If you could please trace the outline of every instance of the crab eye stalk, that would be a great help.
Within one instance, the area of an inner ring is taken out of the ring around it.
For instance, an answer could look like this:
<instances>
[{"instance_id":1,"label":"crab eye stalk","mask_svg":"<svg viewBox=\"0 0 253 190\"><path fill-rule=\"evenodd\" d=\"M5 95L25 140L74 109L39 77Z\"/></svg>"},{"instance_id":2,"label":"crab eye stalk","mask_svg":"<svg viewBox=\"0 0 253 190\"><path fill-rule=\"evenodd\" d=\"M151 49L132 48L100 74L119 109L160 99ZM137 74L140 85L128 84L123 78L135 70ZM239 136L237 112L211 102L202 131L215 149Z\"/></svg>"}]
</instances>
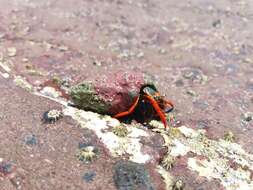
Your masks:
<instances>
[{"instance_id":1,"label":"crab eye stalk","mask_svg":"<svg viewBox=\"0 0 253 190\"><path fill-rule=\"evenodd\" d=\"M157 91L158 93L158 91L154 85L152 84L146 84L142 86L140 90L140 94L143 95L154 95Z\"/></svg>"}]
</instances>

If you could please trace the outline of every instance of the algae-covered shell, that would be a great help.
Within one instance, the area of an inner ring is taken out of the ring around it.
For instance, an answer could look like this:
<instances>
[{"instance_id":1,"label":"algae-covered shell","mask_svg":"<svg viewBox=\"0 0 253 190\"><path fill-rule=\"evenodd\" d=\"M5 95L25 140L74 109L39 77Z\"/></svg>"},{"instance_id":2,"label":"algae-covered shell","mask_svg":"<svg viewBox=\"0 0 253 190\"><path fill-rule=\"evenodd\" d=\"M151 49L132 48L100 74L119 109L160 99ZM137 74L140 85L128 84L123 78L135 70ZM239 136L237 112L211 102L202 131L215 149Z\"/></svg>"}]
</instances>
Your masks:
<instances>
[{"instance_id":1,"label":"algae-covered shell","mask_svg":"<svg viewBox=\"0 0 253 190\"><path fill-rule=\"evenodd\" d=\"M81 109L93 111L98 113L105 114L113 115L123 111L127 111L134 101L134 99L139 93L141 86L148 84L154 84L152 76L143 73L133 72L118 72L116 73L108 73L107 75L99 76L96 80L84 81L72 87L71 90L70 95L73 102L77 107Z\"/></svg>"}]
</instances>

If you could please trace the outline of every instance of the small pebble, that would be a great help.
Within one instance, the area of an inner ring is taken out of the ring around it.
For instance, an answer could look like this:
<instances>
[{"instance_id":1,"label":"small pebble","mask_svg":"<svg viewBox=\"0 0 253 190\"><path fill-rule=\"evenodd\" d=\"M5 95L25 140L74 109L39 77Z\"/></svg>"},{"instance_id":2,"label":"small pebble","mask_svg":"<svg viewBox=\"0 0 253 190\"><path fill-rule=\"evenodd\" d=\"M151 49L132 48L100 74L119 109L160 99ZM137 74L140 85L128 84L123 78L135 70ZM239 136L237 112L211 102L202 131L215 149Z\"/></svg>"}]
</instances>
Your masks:
<instances>
[{"instance_id":1,"label":"small pebble","mask_svg":"<svg viewBox=\"0 0 253 190\"><path fill-rule=\"evenodd\" d=\"M17 190L20 190L22 187L22 177L18 175L15 175L15 177L12 177L10 180L13 186L14 185L15 186Z\"/></svg>"},{"instance_id":2,"label":"small pebble","mask_svg":"<svg viewBox=\"0 0 253 190\"><path fill-rule=\"evenodd\" d=\"M166 52L166 50L164 49L159 49L159 53L161 54L165 54Z\"/></svg>"},{"instance_id":3,"label":"small pebble","mask_svg":"<svg viewBox=\"0 0 253 190\"><path fill-rule=\"evenodd\" d=\"M144 57L144 53L143 52L139 52L136 56L138 58L143 58Z\"/></svg>"},{"instance_id":4,"label":"small pebble","mask_svg":"<svg viewBox=\"0 0 253 190\"><path fill-rule=\"evenodd\" d=\"M214 21L213 20L212 26L216 28L217 28L221 26L221 21L222 20L218 19Z\"/></svg>"},{"instance_id":5,"label":"small pebble","mask_svg":"<svg viewBox=\"0 0 253 190\"><path fill-rule=\"evenodd\" d=\"M16 56L17 51L15 47L11 47L7 49L7 52L9 57L13 57Z\"/></svg>"},{"instance_id":6,"label":"small pebble","mask_svg":"<svg viewBox=\"0 0 253 190\"><path fill-rule=\"evenodd\" d=\"M242 118L244 121L249 122L252 120L253 120L253 112L245 112L247 113L243 113Z\"/></svg>"},{"instance_id":7,"label":"small pebble","mask_svg":"<svg viewBox=\"0 0 253 190\"><path fill-rule=\"evenodd\" d=\"M197 93L195 91L191 90L187 90L186 93L191 96L196 97L197 95Z\"/></svg>"},{"instance_id":8,"label":"small pebble","mask_svg":"<svg viewBox=\"0 0 253 190\"><path fill-rule=\"evenodd\" d=\"M61 51L68 51L69 48L68 47L64 45L61 45L57 48Z\"/></svg>"},{"instance_id":9,"label":"small pebble","mask_svg":"<svg viewBox=\"0 0 253 190\"><path fill-rule=\"evenodd\" d=\"M2 73L2 76L7 79L8 78L11 76L7 73Z\"/></svg>"}]
</instances>

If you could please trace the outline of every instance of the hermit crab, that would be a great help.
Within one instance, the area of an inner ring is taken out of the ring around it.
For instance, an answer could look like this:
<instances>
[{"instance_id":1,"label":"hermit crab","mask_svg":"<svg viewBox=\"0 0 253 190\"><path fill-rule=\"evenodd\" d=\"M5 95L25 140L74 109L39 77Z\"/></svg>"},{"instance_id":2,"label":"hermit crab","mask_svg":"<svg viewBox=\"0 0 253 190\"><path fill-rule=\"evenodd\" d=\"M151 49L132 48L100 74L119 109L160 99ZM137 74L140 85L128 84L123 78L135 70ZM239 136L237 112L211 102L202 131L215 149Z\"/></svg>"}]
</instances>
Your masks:
<instances>
[{"instance_id":1,"label":"hermit crab","mask_svg":"<svg viewBox=\"0 0 253 190\"><path fill-rule=\"evenodd\" d=\"M155 86L152 77L146 74L135 72L118 72L116 73L108 73L107 75L99 76L96 80L90 81L85 81L78 84L71 88L70 96L75 106L81 109L87 110L94 111L101 114L106 114L118 119L123 120L127 118L133 119L141 123L146 123L153 119L161 120L165 128L169 127L168 126L165 114L172 111L174 107L173 103L170 101L165 99L165 97L161 95Z\"/></svg>"}]
</instances>

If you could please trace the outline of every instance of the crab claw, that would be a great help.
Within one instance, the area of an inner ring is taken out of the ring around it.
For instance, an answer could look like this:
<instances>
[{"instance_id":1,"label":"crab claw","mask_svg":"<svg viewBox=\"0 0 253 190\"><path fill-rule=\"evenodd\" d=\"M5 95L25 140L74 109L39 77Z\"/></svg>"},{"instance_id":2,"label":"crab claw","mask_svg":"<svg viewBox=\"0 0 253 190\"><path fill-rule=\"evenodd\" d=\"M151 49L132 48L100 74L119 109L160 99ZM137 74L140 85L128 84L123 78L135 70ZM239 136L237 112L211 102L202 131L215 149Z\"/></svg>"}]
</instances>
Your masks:
<instances>
[{"instance_id":1,"label":"crab claw","mask_svg":"<svg viewBox=\"0 0 253 190\"><path fill-rule=\"evenodd\" d=\"M162 101L163 101L162 105L164 106L164 109L163 109L165 113L169 113L170 112L174 109L174 105L171 101L163 99Z\"/></svg>"}]
</instances>

